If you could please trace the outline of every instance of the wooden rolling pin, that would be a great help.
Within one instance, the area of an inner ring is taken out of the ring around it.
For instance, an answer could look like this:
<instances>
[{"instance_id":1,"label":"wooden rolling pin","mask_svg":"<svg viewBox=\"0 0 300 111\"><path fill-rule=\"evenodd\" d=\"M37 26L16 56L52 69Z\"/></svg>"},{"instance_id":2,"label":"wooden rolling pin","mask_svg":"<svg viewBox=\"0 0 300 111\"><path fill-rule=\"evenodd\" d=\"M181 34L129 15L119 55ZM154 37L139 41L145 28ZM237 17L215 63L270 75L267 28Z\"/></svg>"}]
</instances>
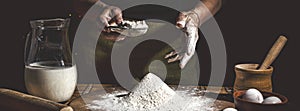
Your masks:
<instances>
[{"instance_id":1,"label":"wooden rolling pin","mask_svg":"<svg viewBox=\"0 0 300 111\"><path fill-rule=\"evenodd\" d=\"M26 94L12 90L8 89L0 88L0 110L15 111L73 111L73 109L69 106L52 101L48 100L38 97Z\"/></svg>"},{"instance_id":2,"label":"wooden rolling pin","mask_svg":"<svg viewBox=\"0 0 300 111\"><path fill-rule=\"evenodd\" d=\"M264 60L264 61L261 65L259 69L260 70L264 70L268 68L269 68L269 67L273 62L279 54L284 46L287 40L288 39L284 36L280 36L274 44L268 53L268 54Z\"/></svg>"}]
</instances>

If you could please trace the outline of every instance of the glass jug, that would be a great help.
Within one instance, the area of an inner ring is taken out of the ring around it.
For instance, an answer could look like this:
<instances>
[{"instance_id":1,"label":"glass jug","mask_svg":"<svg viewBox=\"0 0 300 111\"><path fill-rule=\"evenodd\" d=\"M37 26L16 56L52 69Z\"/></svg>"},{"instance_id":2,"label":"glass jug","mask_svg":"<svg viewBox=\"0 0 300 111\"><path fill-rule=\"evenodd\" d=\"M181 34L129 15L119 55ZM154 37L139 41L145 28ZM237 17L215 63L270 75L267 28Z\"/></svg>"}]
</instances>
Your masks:
<instances>
[{"instance_id":1,"label":"glass jug","mask_svg":"<svg viewBox=\"0 0 300 111\"><path fill-rule=\"evenodd\" d=\"M47 19L45 20L38 20L30 21L31 28L32 28L31 32L27 36L25 46L25 55L24 59L25 61L25 85L28 92L33 95L58 102L62 102L68 100L72 95L75 89L77 80L77 73L76 66L72 59L72 55L68 38L68 30L70 19Z\"/></svg>"}]
</instances>

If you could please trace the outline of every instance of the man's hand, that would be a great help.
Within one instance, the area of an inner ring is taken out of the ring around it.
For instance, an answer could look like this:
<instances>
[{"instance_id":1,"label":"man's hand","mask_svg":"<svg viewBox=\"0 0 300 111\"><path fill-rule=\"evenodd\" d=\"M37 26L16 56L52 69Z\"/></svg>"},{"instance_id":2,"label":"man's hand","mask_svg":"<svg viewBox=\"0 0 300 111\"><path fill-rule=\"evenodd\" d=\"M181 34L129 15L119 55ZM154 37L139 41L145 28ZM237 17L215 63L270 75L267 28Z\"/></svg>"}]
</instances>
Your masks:
<instances>
[{"instance_id":1,"label":"man's hand","mask_svg":"<svg viewBox=\"0 0 300 111\"><path fill-rule=\"evenodd\" d=\"M102 8L104 8L103 12L100 14L99 19L100 17L100 22L106 26L109 26L110 23L115 23L119 24L123 21L122 14L122 10L120 8L113 6L105 6Z\"/></svg>"},{"instance_id":2,"label":"man's hand","mask_svg":"<svg viewBox=\"0 0 300 111\"><path fill-rule=\"evenodd\" d=\"M113 23L119 24L122 23L123 20L122 15L122 10L120 8L113 6L104 6L103 12L99 15L100 23L101 24L106 26L106 27ZM101 37L103 37L105 39L115 41L120 41L125 39L125 36L118 34L120 33L110 32L110 30L106 28L105 27L102 33L101 32Z\"/></svg>"},{"instance_id":3,"label":"man's hand","mask_svg":"<svg viewBox=\"0 0 300 111\"><path fill-rule=\"evenodd\" d=\"M166 55L165 58L170 58L168 60L169 63L172 62L180 60L180 64L179 65L182 70L193 55L194 55L197 41L198 41L199 36L198 33L198 27L217 12L221 7L222 3L222 0L200 0L202 1L197 4L196 4L195 8L190 11L186 12L182 12L179 16L176 24L178 28L182 29L186 34L186 42L185 46L182 51L178 52L176 52L174 51ZM172 58L169 57L174 57Z\"/></svg>"},{"instance_id":4,"label":"man's hand","mask_svg":"<svg viewBox=\"0 0 300 111\"><path fill-rule=\"evenodd\" d=\"M119 8L115 6L111 6L106 4L100 0L74 0L74 8L76 13L78 17L79 18L81 19L85 14L92 6L96 6L97 7L99 12L101 11L101 13L99 15L98 13L93 15L90 15L88 16L90 20L94 21L96 17L97 22L101 24L101 25L108 26L109 24L109 22L121 23L123 21L122 14L122 10Z\"/></svg>"},{"instance_id":5,"label":"man's hand","mask_svg":"<svg viewBox=\"0 0 300 111\"><path fill-rule=\"evenodd\" d=\"M183 12L179 14L176 25L177 27L185 32L186 41L184 45L182 50L179 52L173 51L166 55L165 58L168 59L168 63L174 62L180 60L180 62L179 66L182 70L184 68L190 59L191 59L195 52L196 44L198 40L199 36L198 33L198 29L200 22L199 15L193 11L189 11L187 12Z\"/></svg>"}]
</instances>

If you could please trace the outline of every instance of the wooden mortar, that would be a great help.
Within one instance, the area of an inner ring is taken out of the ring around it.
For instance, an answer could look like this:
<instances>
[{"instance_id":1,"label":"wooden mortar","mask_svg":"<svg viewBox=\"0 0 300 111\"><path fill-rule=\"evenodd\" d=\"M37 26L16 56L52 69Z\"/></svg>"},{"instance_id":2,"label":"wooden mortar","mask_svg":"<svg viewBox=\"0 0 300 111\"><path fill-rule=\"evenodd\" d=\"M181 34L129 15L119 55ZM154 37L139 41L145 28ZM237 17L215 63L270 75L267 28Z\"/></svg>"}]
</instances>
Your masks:
<instances>
[{"instance_id":1,"label":"wooden mortar","mask_svg":"<svg viewBox=\"0 0 300 111\"><path fill-rule=\"evenodd\" d=\"M240 64L235 66L236 79L234 85L234 91L244 90L248 90L250 88L255 88L261 91L270 92L272 92L272 82L271 78L273 70L273 67L270 66L277 57L281 51L287 41L287 38L284 36L280 36L269 51L266 57L265 57L264 61L261 65L257 64Z\"/></svg>"},{"instance_id":2,"label":"wooden mortar","mask_svg":"<svg viewBox=\"0 0 300 111\"><path fill-rule=\"evenodd\" d=\"M235 80L234 87L234 91L237 91L246 90L250 88L255 88L261 91L270 92L272 92L272 83L271 79L273 70L273 67L271 66L267 69L261 70L257 70L257 69L259 66L259 64L239 64L235 66L236 79Z\"/></svg>"}]
</instances>

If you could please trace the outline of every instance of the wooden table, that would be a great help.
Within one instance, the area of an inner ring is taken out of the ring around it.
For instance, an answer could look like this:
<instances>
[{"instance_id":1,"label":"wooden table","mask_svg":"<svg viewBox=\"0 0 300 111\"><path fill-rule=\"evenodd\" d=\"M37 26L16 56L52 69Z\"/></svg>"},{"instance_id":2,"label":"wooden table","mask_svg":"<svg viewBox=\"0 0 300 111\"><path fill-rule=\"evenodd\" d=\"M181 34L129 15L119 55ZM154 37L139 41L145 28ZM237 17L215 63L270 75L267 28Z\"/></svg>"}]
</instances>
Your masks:
<instances>
[{"instance_id":1,"label":"wooden table","mask_svg":"<svg viewBox=\"0 0 300 111\"><path fill-rule=\"evenodd\" d=\"M79 84L78 83L77 88L72 98L67 102L64 104L72 106L75 111L90 111L85 105L86 99L89 100L95 100L95 94L99 95L99 93L105 93L105 92L109 93L115 91L124 90L124 89L116 85L108 84ZM209 87L209 88L206 86L180 86L170 85L171 88L175 88L178 90L195 90L196 87L197 92L200 92L196 94L203 97L204 93L206 96L214 95L218 94L218 97L216 102L215 103L218 110L223 109L227 107L234 107L232 95L232 88L230 87ZM83 96L85 99L85 103L82 98ZM221 91L219 92L218 88L221 88Z\"/></svg>"}]
</instances>

